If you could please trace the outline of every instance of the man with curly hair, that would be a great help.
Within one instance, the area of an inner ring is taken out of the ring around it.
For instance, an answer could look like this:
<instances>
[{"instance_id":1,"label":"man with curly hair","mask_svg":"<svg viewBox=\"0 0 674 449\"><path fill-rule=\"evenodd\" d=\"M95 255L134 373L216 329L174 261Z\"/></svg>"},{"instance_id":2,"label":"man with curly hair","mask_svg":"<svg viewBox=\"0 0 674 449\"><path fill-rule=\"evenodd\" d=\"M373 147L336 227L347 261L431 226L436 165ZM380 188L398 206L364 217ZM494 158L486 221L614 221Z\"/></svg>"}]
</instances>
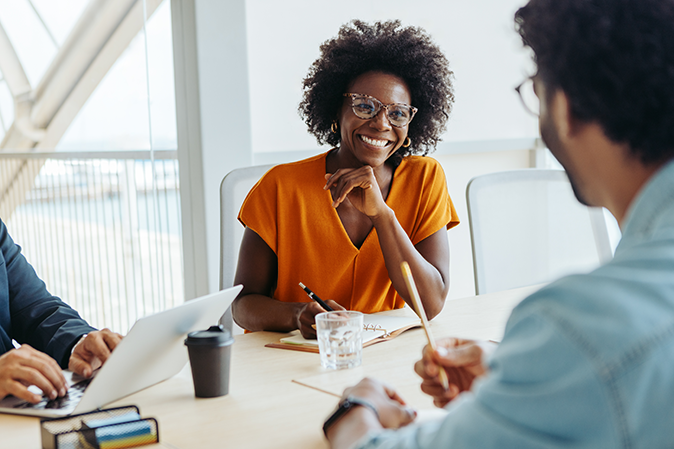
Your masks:
<instances>
[{"instance_id":1,"label":"man with curly hair","mask_svg":"<svg viewBox=\"0 0 674 449\"><path fill-rule=\"evenodd\" d=\"M451 75L446 58L422 29L402 26L399 22L366 23L356 20L342 27L337 37L325 42L304 83L304 97L299 110L318 142L334 146L329 152L301 161L274 167L253 187L243 204L238 218L245 226L234 284L243 284L243 290L232 306L234 320L246 330L300 331L305 338L315 338L314 316L325 310L306 296L299 283L308 285L334 309L347 309L370 313L403 307L410 300L399 266L407 260L416 279L429 319L441 312L449 287L449 251L447 230L459 222L447 189L444 173L438 162L424 155L435 148L445 127L453 101Z\"/></svg>"},{"instance_id":2,"label":"man with curly hair","mask_svg":"<svg viewBox=\"0 0 674 449\"><path fill-rule=\"evenodd\" d=\"M541 136L566 170L578 199L586 205L607 207L619 221L623 234L613 260L591 273L565 277L534 293L514 309L499 347L488 349L484 343L454 339L443 340L437 353L426 347L414 370L422 377L422 390L433 396L435 405L446 408L448 415L441 421L390 431L412 422L414 415L392 388L368 378L346 391L340 407L324 428L332 447L391 448L662 448L674 445L671 413L674 396L674 160L674 0L532 0L516 13L516 25L525 45L532 49L538 70L531 80L540 103L527 106L539 116ZM451 384L446 391L437 379L440 368L447 372Z\"/></svg>"}]
</instances>

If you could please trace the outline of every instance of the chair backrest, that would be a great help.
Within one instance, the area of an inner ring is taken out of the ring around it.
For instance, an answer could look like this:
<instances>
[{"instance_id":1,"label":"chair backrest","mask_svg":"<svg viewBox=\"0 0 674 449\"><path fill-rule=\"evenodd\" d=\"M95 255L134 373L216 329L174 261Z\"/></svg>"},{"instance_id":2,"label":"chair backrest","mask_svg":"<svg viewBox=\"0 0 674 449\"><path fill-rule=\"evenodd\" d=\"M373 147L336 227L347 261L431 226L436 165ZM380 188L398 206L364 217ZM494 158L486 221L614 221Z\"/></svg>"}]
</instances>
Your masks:
<instances>
[{"instance_id":1,"label":"chair backrest","mask_svg":"<svg viewBox=\"0 0 674 449\"><path fill-rule=\"evenodd\" d=\"M550 281L567 274L588 271L613 258L603 209L586 207L578 202L574 195L566 173L562 170L524 169L494 173L476 177L469 182L466 193L472 245L476 293L481 294Z\"/></svg>"},{"instance_id":2,"label":"chair backrest","mask_svg":"<svg viewBox=\"0 0 674 449\"><path fill-rule=\"evenodd\" d=\"M271 164L246 167L232 170L222 179L220 190L221 215L220 250L220 290L224 289L232 286L237 265L239 249L243 234L244 228L238 221L237 217L241 206L249 191L262 176L275 165ZM220 322L231 331L233 327L230 308Z\"/></svg>"}]
</instances>

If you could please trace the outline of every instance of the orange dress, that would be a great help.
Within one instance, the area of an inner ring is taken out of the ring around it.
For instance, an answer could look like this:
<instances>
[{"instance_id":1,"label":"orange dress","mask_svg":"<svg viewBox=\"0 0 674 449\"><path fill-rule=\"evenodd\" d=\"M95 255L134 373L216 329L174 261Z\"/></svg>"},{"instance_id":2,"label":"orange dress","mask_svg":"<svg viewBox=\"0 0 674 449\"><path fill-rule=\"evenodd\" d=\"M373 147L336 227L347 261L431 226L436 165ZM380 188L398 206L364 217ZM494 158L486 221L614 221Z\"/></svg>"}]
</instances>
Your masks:
<instances>
[{"instance_id":1,"label":"orange dress","mask_svg":"<svg viewBox=\"0 0 674 449\"><path fill-rule=\"evenodd\" d=\"M367 236L360 249L354 246L344 228L336 210L331 206L332 198L329 190L325 190L326 153L302 161L275 166L252 188L243 204L238 217L241 223L257 233L275 253L278 259L278 280L273 296L277 300L289 302L306 302L311 301L298 284L302 282L324 300L333 299L347 309L370 313L400 308L406 304L392 286L375 229ZM408 156L396 169L386 203L393 209L400 224L415 245L443 227L450 228L460 223L447 190L445 176L440 164L430 157Z\"/></svg>"}]
</instances>

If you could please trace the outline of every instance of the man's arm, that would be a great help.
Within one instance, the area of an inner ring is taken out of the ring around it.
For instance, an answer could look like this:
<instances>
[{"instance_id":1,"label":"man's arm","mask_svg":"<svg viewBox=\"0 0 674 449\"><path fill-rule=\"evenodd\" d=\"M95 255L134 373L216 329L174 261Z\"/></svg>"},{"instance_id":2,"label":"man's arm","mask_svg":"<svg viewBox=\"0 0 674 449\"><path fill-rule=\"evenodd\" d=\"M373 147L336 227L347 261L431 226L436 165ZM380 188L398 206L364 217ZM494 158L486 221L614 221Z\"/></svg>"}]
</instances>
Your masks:
<instances>
[{"instance_id":1,"label":"man's arm","mask_svg":"<svg viewBox=\"0 0 674 449\"><path fill-rule=\"evenodd\" d=\"M342 401L348 398L355 398L364 400L367 406L355 406L341 416L328 428L324 429L332 448L338 449L349 448L371 431L381 430L385 428L397 429L410 423L416 418L416 411L407 406L404 401L393 388L373 379L365 378L355 386L345 390L342 397Z\"/></svg>"},{"instance_id":2,"label":"man's arm","mask_svg":"<svg viewBox=\"0 0 674 449\"><path fill-rule=\"evenodd\" d=\"M3 334L22 343L20 348L11 350L0 356L0 397L12 394L30 402L38 402L42 398L26 389L30 385L35 385L51 398L65 395L67 387L61 368L70 365L70 369L81 375L90 376L94 369L105 361L122 337L107 330L97 331L86 323L76 312L58 298L51 295L21 253L20 247L13 242L3 222L0 219L0 282L0 313L3 317Z\"/></svg>"},{"instance_id":3,"label":"man's arm","mask_svg":"<svg viewBox=\"0 0 674 449\"><path fill-rule=\"evenodd\" d=\"M347 447L351 444L360 449L432 449L440 447L473 447L486 449L517 448L618 447L617 423L609 417L614 416L610 395L585 353L545 318L534 314L521 315L515 320L510 321L506 335L490 360L490 372L472 386L472 390L459 395L446 405L447 416L443 419L404 427L394 431L385 430L361 419L356 415L340 420L328 434L330 442L336 448Z\"/></svg>"},{"instance_id":4,"label":"man's arm","mask_svg":"<svg viewBox=\"0 0 674 449\"><path fill-rule=\"evenodd\" d=\"M78 313L58 298L48 292L44 283L37 275L31 265L27 262L20 249L11 238L4 224L0 219L0 251L5 263L4 267L7 289L0 293L8 302L11 329L6 329L10 337L22 344L26 343L38 350L46 353L56 360L62 368L67 367L72 349L81 336L96 330L80 317Z\"/></svg>"}]
</instances>

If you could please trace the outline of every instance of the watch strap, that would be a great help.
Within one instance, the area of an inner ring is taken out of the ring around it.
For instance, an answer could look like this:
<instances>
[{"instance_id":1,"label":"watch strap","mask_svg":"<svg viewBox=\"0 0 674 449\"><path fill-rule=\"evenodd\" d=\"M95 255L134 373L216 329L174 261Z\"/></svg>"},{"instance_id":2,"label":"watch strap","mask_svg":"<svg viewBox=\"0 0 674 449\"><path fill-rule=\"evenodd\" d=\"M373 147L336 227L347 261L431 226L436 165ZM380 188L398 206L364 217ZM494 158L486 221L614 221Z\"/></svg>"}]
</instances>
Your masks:
<instances>
[{"instance_id":1,"label":"watch strap","mask_svg":"<svg viewBox=\"0 0 674 449\"><path fill-rule=\"evenodd\" d=\"M323 431L327 438L327 431L331 426L351 409L357 406L362 406L371 410L379 420L379 414L377 408L371 402L359 397L348 396L340 402L337 408L324 423L323 427Z\"/></svg>"}]
</instances>

